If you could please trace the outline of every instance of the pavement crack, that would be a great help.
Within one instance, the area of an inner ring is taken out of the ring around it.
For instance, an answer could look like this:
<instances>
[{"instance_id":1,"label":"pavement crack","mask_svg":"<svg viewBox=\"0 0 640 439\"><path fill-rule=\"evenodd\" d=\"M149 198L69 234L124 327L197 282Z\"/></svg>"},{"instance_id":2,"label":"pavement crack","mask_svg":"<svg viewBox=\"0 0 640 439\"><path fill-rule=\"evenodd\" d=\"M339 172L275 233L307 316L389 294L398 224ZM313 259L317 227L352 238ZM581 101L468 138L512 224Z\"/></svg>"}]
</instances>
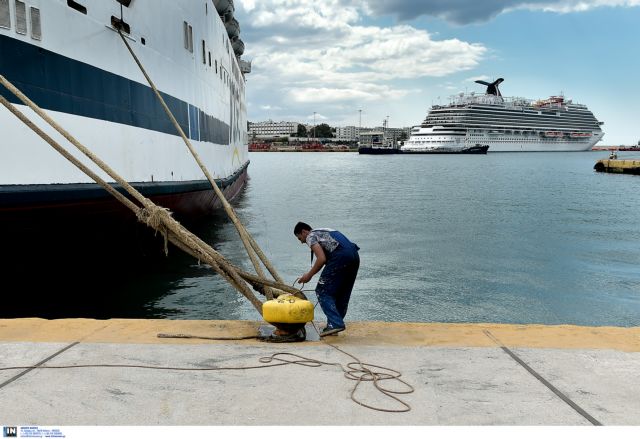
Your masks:
<instances>
[{"instance_id":1,"label":"pavement crack","mask_svg":"<svg viewBox=\"0 0 640 439\"><path fill-rule=\"evenodd\" d=\"M26 369L15 376L7 380L0 384L0 389L3 389L4 387L17 380L31 371L36 369L55 357L61 354L71 348L80 343L81 342L77 341L65 347L56 352L38 363Z\"/></svg>"},{"instance_id":2,"label":"pavement crack","mask_svg":"<svg viewBox=\"0 0 640 439\"><path fill-rule=\"evenodd\" d=\"M484 334L500 347L500 348L527 371L578 413L594 425L599 426L603 425L558 389L538 373L499 340L488 330L483 330Z\"/></svg>"}]
</instances>

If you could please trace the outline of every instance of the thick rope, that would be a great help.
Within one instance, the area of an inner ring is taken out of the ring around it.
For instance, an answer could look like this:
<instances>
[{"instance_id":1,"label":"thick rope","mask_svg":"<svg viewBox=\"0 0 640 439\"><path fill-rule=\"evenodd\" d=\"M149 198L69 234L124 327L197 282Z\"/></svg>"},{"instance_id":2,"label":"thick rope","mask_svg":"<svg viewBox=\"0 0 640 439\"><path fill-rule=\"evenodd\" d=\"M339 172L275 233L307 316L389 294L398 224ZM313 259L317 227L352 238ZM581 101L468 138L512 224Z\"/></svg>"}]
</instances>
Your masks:
<instances>
[{"instance_id":1,"label":"thick rope","mask_svg":"<svg viewBox=\"0 0 640 439\"><path fill-rule=\"evenodd\" d=\"M149 208L148 207L139 210L137 214L137 219L141 222L161 233L164 239L164 249L165 255L168 255L168 231L164 224L161 211L164 211L164 214L171 215L170 209L159 207Z\"/></svg>"},{"instance_id":2,"label":"thick rope","mask_svg":"<svg viewBox=\"0 0 640 439\"><path fill-rule=\"evenodd\" d=\"M67 159L95 181L137 215L141 208L121 194L78 160L59 144L33 123L13 105L7 101L4 97L0 96L0 101L5 107ZM235 279L226 271L218 265L218 261L223 261L223 267L232 266L224 258L196 237L190 237L188 232L182 235L176 233L172 230L170 230L169 240L178 247L183 249L189 249L188 253L200 260L202 260L209 264L213 269L226 279L237 289L246 296L242 286L243 282L239 282ZM261 313L261 304L247 288L246 290L250 292L248 298L257 310ZM251 276L250 282L255 283L261 282L255 276ZM0 84L4 79L0 74ZM234 266L232 271L238 271ZM288 286L284 285L282 286L288 289Z\"/></svg>"},{"instance_id":3,"label":"thick rope","mask_svg":"<svg viewBox=\"0 0 640 439\"><path fill-rule=\"evenodd\" d=\"M277 282L284 283L266 256L238 218L234 210L227 200L223 193L218 187L213 178L195 150L181 127L168 107L157 88L139 59L124 36L120 29L118 29L119 35L155 94L161 105L181 137L200 168L210 183L226 212L238 231L240 238L255 269L259 277L264 278L264 273L256 256L257 255L272 275ZM272 299L274 296L272 289L268 288L264 290L268 299Z\"/></svg>"},{"instance_id":4,"label":"thick rope","mask_svg":"<svg viewBox=\"0 0 640 439\"><path fill-rule=\"evenodd\" d=\"M193 249L199 260L203 260L226 279L253 304L261 315L262 304L251 291L239 275L239 270L213 249L187 230L170 216L166 210L160 208L143 196L103 162L55 122L34 103L0 74L0 83L13 93L24 103L61 134L119 184L137 201L152 214L154 224L159 217L167 231L171 233L169 239L172 243L181 242L180 248L188 247ZM77 167L99 184L120 201L137 214L140 208L125 197L81 163L72 155L34 124L13 105L0 96L0 102L25 124ZM260 277L249 275L249 282L253 285L273 285L273 283L264 281ZM283 284L278 288L285 291L291 288Z\"/></svg>"}]
</instances>

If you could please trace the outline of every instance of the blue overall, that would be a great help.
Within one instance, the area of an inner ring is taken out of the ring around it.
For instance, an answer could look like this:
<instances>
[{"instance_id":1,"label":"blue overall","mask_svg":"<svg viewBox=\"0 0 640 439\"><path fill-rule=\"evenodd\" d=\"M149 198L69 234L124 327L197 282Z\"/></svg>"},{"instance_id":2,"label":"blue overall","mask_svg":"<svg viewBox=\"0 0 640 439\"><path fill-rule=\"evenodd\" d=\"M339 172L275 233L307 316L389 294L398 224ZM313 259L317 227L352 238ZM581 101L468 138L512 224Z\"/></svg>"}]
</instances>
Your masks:
<instances>
[{"instance_id":1,"label":"blue overall","mask_svg":"<svg viewBox=\"0 0 640 439\"><path fill-rule=\"evenodd\" d=\"M316 292L319 302L328 322L328 328L345 328L344 318L346 315L351 294L359 267L360 261L358 253L359 247L350 241L339 231L331 231L329 235L340 244L331 253L325 250L326 262L316 288Z\"/></svg>"}]
</instances>

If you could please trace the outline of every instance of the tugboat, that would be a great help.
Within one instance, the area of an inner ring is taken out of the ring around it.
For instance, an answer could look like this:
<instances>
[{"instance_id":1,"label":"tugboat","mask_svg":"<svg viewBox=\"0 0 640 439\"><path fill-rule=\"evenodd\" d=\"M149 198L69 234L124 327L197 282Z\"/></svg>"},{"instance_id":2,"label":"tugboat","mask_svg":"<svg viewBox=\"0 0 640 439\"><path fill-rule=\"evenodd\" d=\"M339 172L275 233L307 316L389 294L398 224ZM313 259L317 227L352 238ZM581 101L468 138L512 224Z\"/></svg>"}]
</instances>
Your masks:
<instances>
[{"instance_id":1,"label":"tugboat","mask_svg":"<svg viewBox=\"0 0 640 439\"><path fill-rule=\"evenodd\" d=\"M396 154L400 153L400 147L394 144L390 141L384 142L384 132L372 132L362 136L366 141L360 143L358 150L359 154L372 154L377 155Z\"/></svg>"}]
</instances>

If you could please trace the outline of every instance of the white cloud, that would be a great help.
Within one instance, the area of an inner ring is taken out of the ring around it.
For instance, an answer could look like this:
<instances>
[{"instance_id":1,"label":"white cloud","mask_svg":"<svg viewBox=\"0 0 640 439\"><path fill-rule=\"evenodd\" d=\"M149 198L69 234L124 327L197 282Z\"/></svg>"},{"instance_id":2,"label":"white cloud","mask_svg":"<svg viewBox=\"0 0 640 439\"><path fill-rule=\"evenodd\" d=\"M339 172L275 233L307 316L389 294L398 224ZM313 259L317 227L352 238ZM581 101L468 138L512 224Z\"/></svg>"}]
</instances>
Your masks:
<instances>
[{"instance_id":1,"label":"white cloud","mask_svg":"<svg viewBox=\"0 0 640 439\"><path fill-rule=\"evenodd\" d=\"M466 79L467 82L474 82L479 80L484 81L489 81L493 79L485 75L480 75L482 76L477 76L471 77Z\"/></svg>"},{"instance_id":2,"label":"white cloud","mask_svg":"<svg viewBox=\"0 0 640 439\"><path fill-rule=\"evenodd\" d=\"M410 20L423 15L428 15L440 18L450 22L463 25L476 22L485 22L502 13L520 9L537 10L560 13L581 12L600 7L631 7L640 5L640 0L432 0L418 2L414 0L365 0L373 15L392 15L404 20Z\"/></svg>"},{"instance_id":3,"label":"white cloud","mask_svg":"<svg viewBox=\"0 0 640 439\"><path fill-rule=\"evenodd\" d=\"M455 39L438 40L426 31L405 24L386 27L362 24L362 19L368 12L365 1L313 0L263 0L259 2L240 0L248 25L241 23L244 32L243 37L249 39L245 56L253 59L253 72L249 78L251 94L272 100L261 105L288 107L292 105L351 104L356 106L363 102L387 101L402 98L411 92L401 81L427 77L441 77L476 67L488 50L484 46Z\"/></svg>"},{"instance_id":4,"label":"white cloud","mask_svg":"<svg viewBox=\"0 0 640 439\"><path fill-rule=\"evenodd\" d=\"M517 8L525 8L534 10L538 9L549 12L569 13L572 12L581 12L600 7L627 7L640 6L640 0L563 0L559 1L551 1L541 2L541 4L530 4L525 2Z\"/></svg>"}]
</instances>

